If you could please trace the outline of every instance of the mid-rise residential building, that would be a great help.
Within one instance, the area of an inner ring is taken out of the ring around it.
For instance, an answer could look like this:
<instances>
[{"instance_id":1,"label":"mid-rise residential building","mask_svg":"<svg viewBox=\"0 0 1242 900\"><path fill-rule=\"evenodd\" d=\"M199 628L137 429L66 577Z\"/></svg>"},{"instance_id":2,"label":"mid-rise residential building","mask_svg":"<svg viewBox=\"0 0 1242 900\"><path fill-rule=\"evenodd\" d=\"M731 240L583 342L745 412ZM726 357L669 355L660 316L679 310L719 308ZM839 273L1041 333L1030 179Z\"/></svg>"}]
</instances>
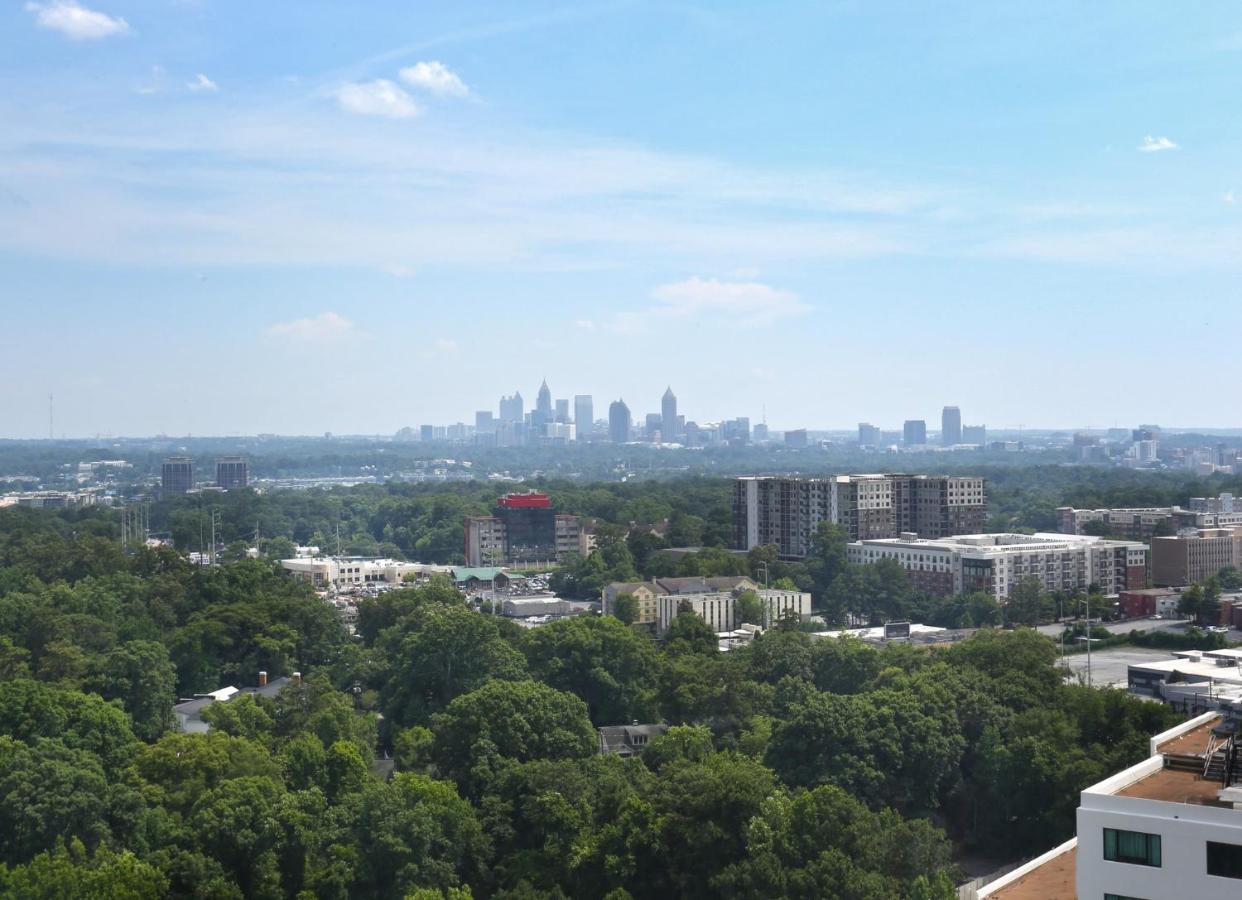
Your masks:
<instances>
[{"instance_id":1,"label":"mid-rise residential building","mask_svg":"<svg viewBox=\"0 0 1242 900\"><path fill-rule=\"evenodd\" d=\"M548 495L535 492L510 494L500 497L493 516L472 516L465 519L464 548L467 564L471 566L492 566L525 563L542 563L559 561L569 553L584 553L584 535L580 517L556 513Z\"/></svg>"},{"instance_id":2,"label":"mid-rise residential building","mask_svg":"<svg viewBox=\"0 0 1242 900\"><path fill-rule=\"evenodd\" d=\"M951 447L962 443L962 423L960 409L956 406L945 406L942 411L941 446Z\"/></svg>"},{"instance_id":3,"label":"mid-rise residential building","mask_svg":"<svg viewBox=\"0 0 1242 900\"><path fill-rule=\"evenodd\" d=\"M161 484L162 492L165 496L186 493L194 487L194 477L193 460L189 457L168 457L163 463L161 473Z\"/></svg>"},{"instance_id":4,"label":"mid-rise residential building","mask_svg":"<svg viewBox=\"0 0 1242 900\"><path fill-rule=\"evenodd\" d=\"M217 458L216 465L216 485L220 488L226 490L245 489L248 485L248 462L244 457L236 456Z\"/></svg>"},{"instance_id":5,"label":"mid-rise residential building","mask_svg":"<svg viewBox=\"0 0 1242 900\"><path fill-rule=\"evenodd\" d=\"M1203 581L1228 566L1242 567L1242 527L1202 528L1169 536L1152 537L1151 545L1152 583L1157 586L1179 586Z\"/></svg>"},{"instance_id":6,"label":"mid-rise residential building","mask_svg":"<svg viewBox=\"0 0 1242 900\"><path fill-rule=\"evenodd\" d=\"M1075 900L1104 900L1190 898L1197 900L1232 900L1242 895L1242 787L1237 783L1242 772L1233 701L1224 712L1207 712L1149 740L1149 758L1081 791L1075 837L974 892L977 900Z\"/></svg>"},{"instance_id":7,"label":"mid-rise residential building","mask_svg":"<svg viewBox=\"0 0 1242 900\"><path fill-rule=\"evenodd\" d=\"M734 497L734 547L745 550L758 546L775 545L781 557L802 558L810 553L814 536L823 521L843 527L851 540L895 537L908 531L927 538L984 531L987 519L985 480L977 476L942 476L891 474L867 474L820 477L773 476L749 476L736 479Z\"/></svg>"},{"instance_id":8,"label":"mid-rise residential building","mask_svg":"<svg viewBox=\"0 0 1242 900\"><path fill-rule=\"evenodd\" d=\"M923 420L906 420L903 427L903 444L908 447L924 446L927 442L926 427L926 422Z\"/></svg>"},{"instance_id":9,"label":"mid-rise residential building","mask_svg":"<svg viewBox=\"0 0 1242 900\"><path fill-rule=\"evenodd\" d=\"M1082 509L1067 506L1057 508L1058 530L1068 534L1084 534L1091 530L1101 530L1109 534L1128 538L1148 540L1157 535L1169 535L1187 529L1242 526L1242 510L1235 511L1231 494L1222 494L1216 498L1191 498L1189 509L1176 506L1132 508Z\"/></svg>"},{"instance_id":10,"label":"mid-rise residential building","mask_svg":"<svg viewBox=\"0 0 1242 900\"><path fill-rule=\"evenodd\" d=\"M1146 587L1148 547L1140 542L1106 540L1098 537L1040 533L1032 535L1010 534L969 534L929 540L910 535L886 539L864 539L847 545L847 558L854 564L866 564L892 558L905 569L914 587L940 597L981 591L1004 601L1024 579L1035 578L1046 591L1073 592L1097 585L1106 595Z\"/></svg>"},{"instance_id":11,"label":"mid-rise residential building","mask_svg":"<svg viewBox=\"0 0 1242 900\"><path fill-rule=\"evenodd\" d=\"M617 598L624 594L632 595L637 602L637 615L634 624L651 627L657 635L663 635L682 610L688 609L706 622L718 633L731 631L737 627L736 603L739 596L746 591L754 592L760 601L764 621L750 624L767 627L772 625L791 612L806 620L811 614L811 595L805 592L763 588L746 576L662 578L646 582L608 584L602 592L602 606L605 614L614 614Z\"/></svg>"}]
</instances>

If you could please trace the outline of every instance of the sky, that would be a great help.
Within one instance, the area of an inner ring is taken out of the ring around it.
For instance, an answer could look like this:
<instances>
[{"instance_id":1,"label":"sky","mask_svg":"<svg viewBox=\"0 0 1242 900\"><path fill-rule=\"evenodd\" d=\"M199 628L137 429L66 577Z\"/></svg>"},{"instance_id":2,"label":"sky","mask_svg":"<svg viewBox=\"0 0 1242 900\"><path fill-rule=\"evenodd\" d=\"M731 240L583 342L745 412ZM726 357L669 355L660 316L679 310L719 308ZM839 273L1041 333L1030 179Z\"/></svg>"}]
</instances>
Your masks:
<instances>
[{"instance_id":1,"label":"sky","mask_svg":"<svg viewBox=\"0 0 1242 900\"><path fill-rule=\"evenodd\" d=\"M1242 10L1235 3L1077 2L456 3L19 0L0 5L0 437L47 437L52 394L55 436L392 433L402 426L466 421L516 389L531 403L544 376L556 398L592 393L598 416L620 395L640 420L671 384L687 417L702 422L744 415L777 428L847 428L865 420L889 429L958 404L965 423L997 427L1242 426L1233 365L1242 325Z\"/></svg>"}]
</instances>

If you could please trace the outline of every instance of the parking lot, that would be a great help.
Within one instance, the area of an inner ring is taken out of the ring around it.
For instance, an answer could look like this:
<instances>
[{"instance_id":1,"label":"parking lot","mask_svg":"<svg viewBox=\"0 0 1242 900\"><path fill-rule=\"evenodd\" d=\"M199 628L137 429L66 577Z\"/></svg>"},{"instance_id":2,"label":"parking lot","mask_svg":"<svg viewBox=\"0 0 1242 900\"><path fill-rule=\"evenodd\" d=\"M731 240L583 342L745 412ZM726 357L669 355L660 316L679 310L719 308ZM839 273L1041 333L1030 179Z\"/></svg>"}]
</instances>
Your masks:
<instances>
[{"instance_id":1,"label":"parking lot","mask_svg":"<svg viewBox=\"0 0 1242 900\"><path fill-rule=\"evenodd\" d=\"M1126 688L1128 684L1127 670L1129 665L1146 662L1168 660L1172 658L1172 651L1167 650L1130 647L1116 647L1091 652L1091 681L1094 686L1104 686L1108 685ZM1086 683L1088 658L1086 653L1077 653L1065 656L1065 664Z\"/></svg>"}]
</instances>

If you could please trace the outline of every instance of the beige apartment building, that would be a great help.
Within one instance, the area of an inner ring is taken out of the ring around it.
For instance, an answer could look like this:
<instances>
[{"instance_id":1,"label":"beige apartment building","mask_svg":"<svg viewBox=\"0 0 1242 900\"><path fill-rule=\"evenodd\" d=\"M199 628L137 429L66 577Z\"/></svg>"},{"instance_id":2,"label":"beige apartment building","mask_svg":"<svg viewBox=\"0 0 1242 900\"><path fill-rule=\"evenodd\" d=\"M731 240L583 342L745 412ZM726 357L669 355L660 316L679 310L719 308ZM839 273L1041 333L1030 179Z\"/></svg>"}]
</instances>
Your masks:
<instances>
[{"instance_id":1,"label":"beige apartment building","mask_svg":"<svg viewBox=\"0 0 1242 900\"><path fill-rule=\"evenodd\" d=\"M1227 566L1242 566L1242 527L1202 528L1192 533L1152 538L1151 543L1152 582L1156 586L1180 586L1202 581Z\"/></svg>"}]
</instances>

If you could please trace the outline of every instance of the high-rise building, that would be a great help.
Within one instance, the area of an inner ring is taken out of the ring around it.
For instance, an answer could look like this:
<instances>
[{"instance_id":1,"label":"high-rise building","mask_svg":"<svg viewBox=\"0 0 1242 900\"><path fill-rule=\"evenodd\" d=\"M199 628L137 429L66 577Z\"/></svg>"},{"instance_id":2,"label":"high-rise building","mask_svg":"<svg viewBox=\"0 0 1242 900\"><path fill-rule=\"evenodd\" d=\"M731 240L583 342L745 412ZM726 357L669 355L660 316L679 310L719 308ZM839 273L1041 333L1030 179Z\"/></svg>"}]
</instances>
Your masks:
<instances>
[{"instance_id":1,"label":"high-rise building","mask_svg":"<svg viewBox=\"0 0 1242 900\"><path fill-rule=\"evenodd\" d=\"M524 401L519 390L511 396L501 396L499 404L499 418L501 422L519 425L523 423L525 418Z\"/></svg>"},{"instance_id":2,"label":"high-rise building","mask_svg":"<svg viewBox=\"0 0 1242 900\"><path fill-rule=\"evenodd\" d=\"M431 442L435 440L435 426L431 425L420 425L420 440L423 442Z\"/></svg>"},{"instance_id":3,"label":"high-rise building","mask_svg":"<svg viewBox=\"0 0 1242 900\"><path fill-rule=\"evenodd\" d=\"M926 422L923 420L906 420L903 427L903 444L908 447L924 446L927 442L926 435Z\"/></svg>"},{"instance_id":4,"label":"high-rise building","mask_svg":"<svg viewBox=\"0 0 1242 900\"><path fill-rule=\"evenodd\" d=\"M217 458L216 465L216 485L224 490L245 489L248 484L248 463L244 457L236 456Z\"/></svg>"},{"instance_id":5,"label":"high-rise building","mask_svg":"<svg viewBox=\"0 0 1242 900\"><path fill-rule=\"evenodd\" d=\"M662 431L661 433L663 419L661 413L647 413L644 422L644 428L645 436L648 441L656 441L658 438L662 440Z\"/></svg>"},{"instance_id":6,"label":"high-rise building","mask_svg":"<svg viewBox=\"0 0 1242 900\"><path fill-rule=\"evenodd\" d=\"M881 445L881 432L879 428L869 423L859 423L858 428L858 441L861 447L877 447Z\"/></svg>"},{"instance_id":7,"label":"high-rise building","mask_svg":"<svg viewBox=\"0 0 1242 900\"><path fill-rule=\"evenodd\" d=\"M515 563L557 561L570 553L579 553L583 551L581 522L577 516L556 513L547 494L532 492L499 497L493 516L467 517L465 521L464 548L468 566L496 566Z\"/></svg>"},{"instance_id":8,"label":"high-rise building","mask_svg":"<svg viewBox=\"0 0 1242 900\"><path fill-rule=\"evenodd\" d=\"M680 436L680 430L677 412L677 399L669 386L663 394L661 404L661 428L662 440L666 443L676 442Z\"/></svg>"},{"instance_id":9,"label":"high-rise building","mask_svg":"<svg viewBox=\"0 0 1242 900\"><path fill-rule=\"evenodd\" d=\"M960 409L956 406L945 406L942 411L941 446L955 446L962 443L962 425Z\"/></svg>"},{"instance_id":10,"label":"high-rise building","mask_svg":"<svg viewBox=\"0 0 1242 900\"><path fill-rule=\"evenodd\" d=\"M965 425L962 430L962 443L970 445L984 446L987 442L987 430L985 425Z\"/></svg>"},{"instance_id":11,"label":"high-rise building","mask_svg":"<svg viewBox=\"0 0 1242 900\"><path fill-rule=\"evenodd\" d=\"M809 445L807 429L797 429L784 431L784 442L787 447L798 448L804 448Z\"/></svg>"},{"instance_id":12,"label":"high-rise building","mask_svg":"<svg viewBox=\"0 0 1242 900\"><path fill-rule=\"evenodd\" d=\"M1221 568L1242 566L1242 527L1203 528L1173 536L1156 536L1151 539L1151 557L1152 583L1156 586L1183 586L1203 581L1219 572Z\"/></svg>"},{"instance_id":13,"label":"high-rise building","mask_svg":"<svg viewBox=\"0 0 1242 900\"><path fill-rule=\"evenodd\" d=\"M553 413L553 403L551 393L545 378L542 382L537 394L535 411L542 416L544 422L552 421Z\"/></svg>"},{"instance_id":14,"label":"high-rise building","mask_svg":"<svg viewBox=\"0 0 1242 900\"><path fill-rule=\"evenodd\" d=\"M609 411L609 439L614 443L623 443L628 442L631 428L631 417L629 409L622 398L610 404Z\"/></svg>"},{"instance_id":15,"label":"high-rise building","mask_svg":"<svg viewBox=\"0 0 1242 900\"><path fill-rule=\"evenodd\" d=\"M764 545L776 545L781 556L793 558L807 557L820 524L824 521L842 527L851 540L895 538L908 531L927 539L982 532L986 528L987 504L984 478L975 476L938 476L891 474L816 477L744 477L736 479L734 498L734 547L745 550Z\"/></svg>"},{"instance_id":16,"label":"high-rise building","mask_svg":"<svg viewBox=\"0 0 1242 900\"><path fill-rule=\"evenodd\" d=\"M163 495L183 494L192 489L194 484L193 460L189 457L169 457L163 462L161 483Z\"/></svg>"},{"instance_id":17,"label":"high-rise building","mask_svg":"<svg viewBox=\"0 0 1242 900\"><path fill-rule=\"evenodd\" d=\"M574 395L574 421L578 440L585 440L593 432L593 399L591 395Z\"/></svg>"},{"instance_id":18,"label":"high-rise building","mask_svg":"<svg viewBox=\"0 0 1242 900\"><path fill-rule=\"evenodd\" d=\"M494 434L496 429L496 420L493 414L490 410L482 410L475 413L475 431L477 435L487 435Z\"/></svg>"},{"instance_id":19,"label":"high-rise building","mask_svg":"<svg viewBox=\"0 0 1242 900\"><path fill-rule=\"evenodd\" d=\"M569 403L569 399L557 399L555 402L555 421L560 424L566 424L570 422Z\"/></svg>"}]
</instances>

